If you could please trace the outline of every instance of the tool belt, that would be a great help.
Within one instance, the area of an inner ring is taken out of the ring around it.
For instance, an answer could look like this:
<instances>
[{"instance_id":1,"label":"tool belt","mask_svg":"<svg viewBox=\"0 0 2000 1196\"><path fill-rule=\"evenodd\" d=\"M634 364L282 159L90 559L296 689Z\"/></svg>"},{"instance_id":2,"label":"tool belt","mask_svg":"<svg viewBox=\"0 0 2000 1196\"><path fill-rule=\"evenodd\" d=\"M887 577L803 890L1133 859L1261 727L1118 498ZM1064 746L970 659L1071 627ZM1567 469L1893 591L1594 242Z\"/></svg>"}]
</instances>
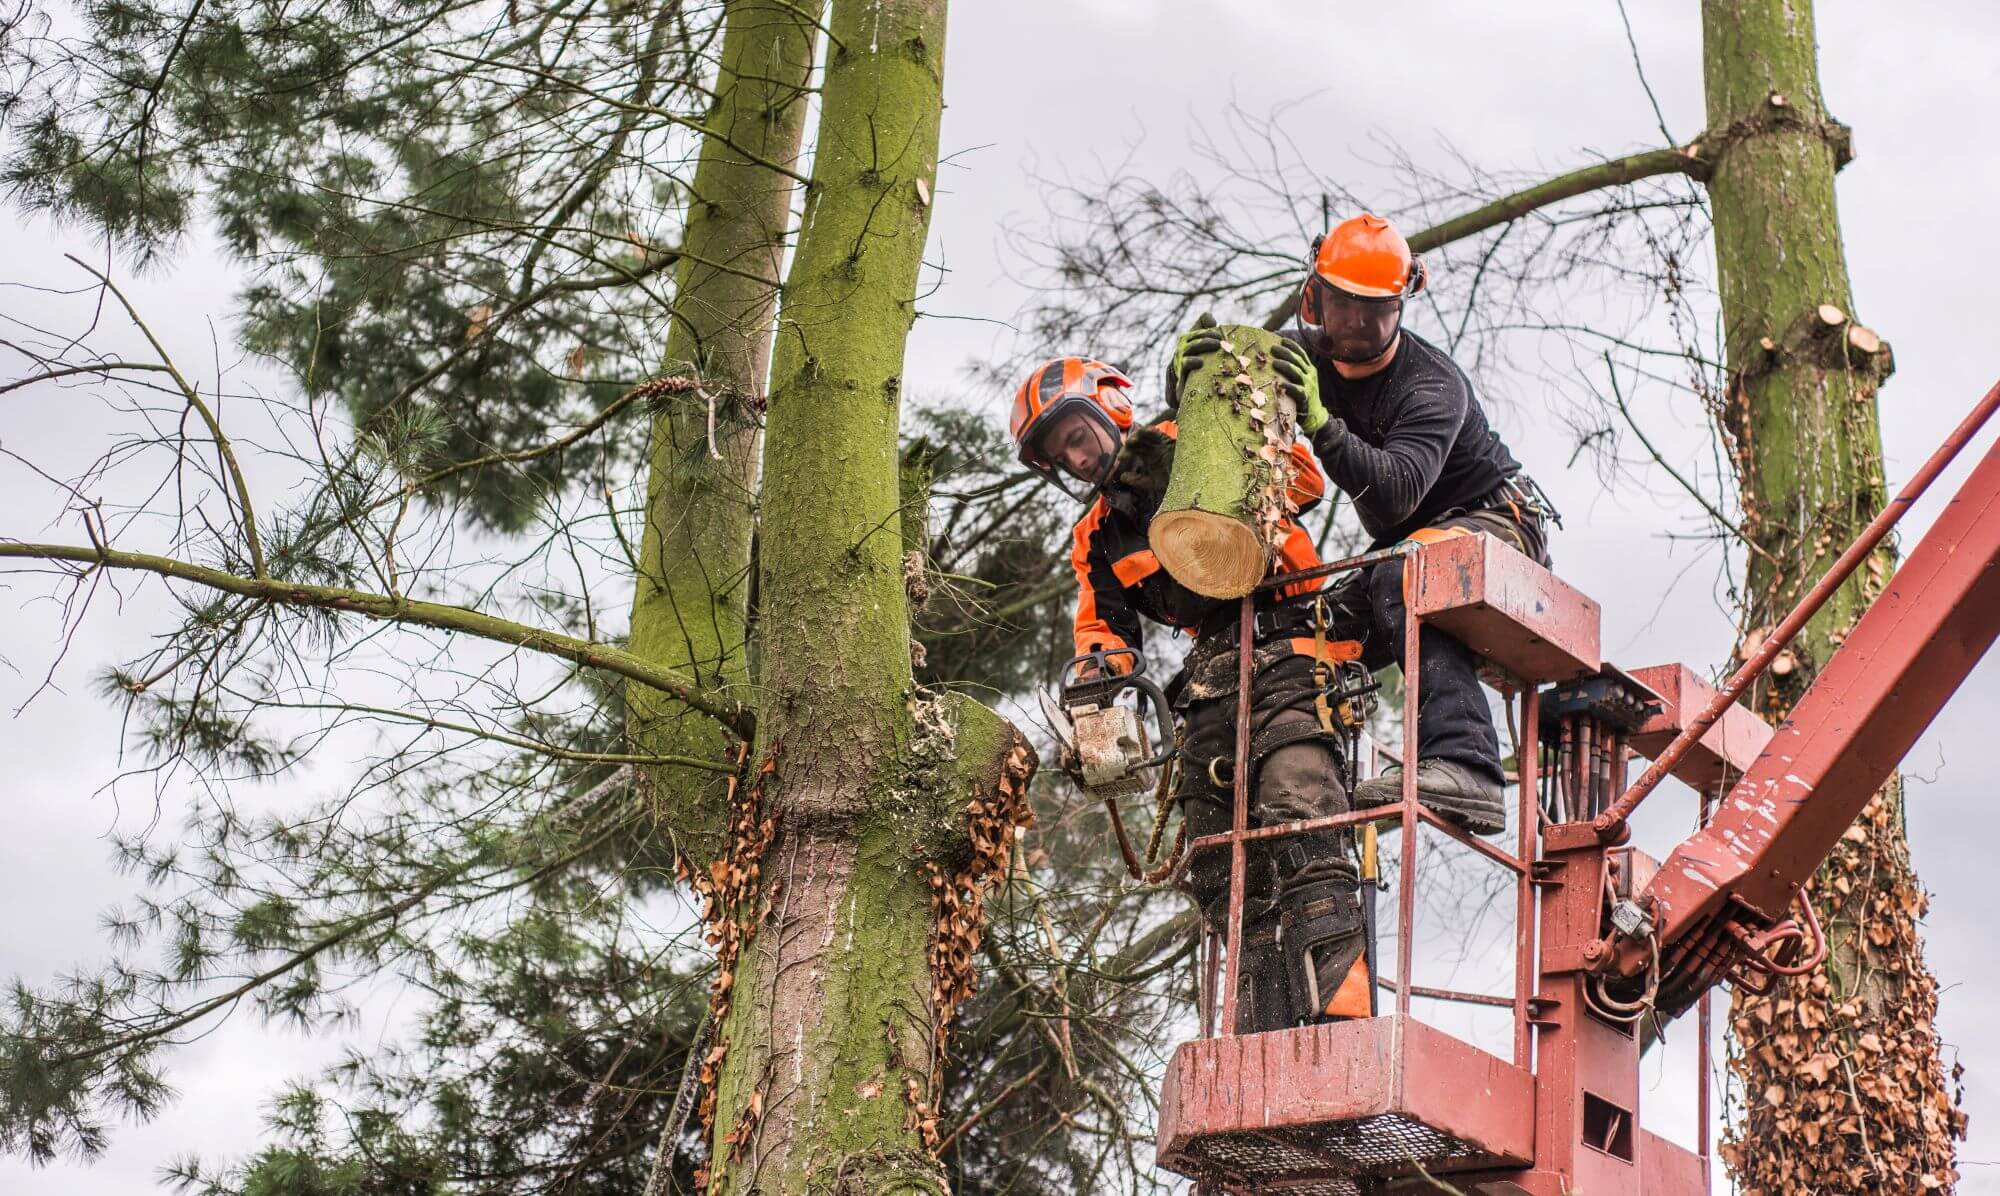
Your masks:
<instances>
[{"instance_id":1,"label":"tool belt","mask_svg":"<svg viewBox=\"0 0 2000 1196\"><path fill-rule=\"evenodd\" d=\"M1260 643L1273 638L1312 634L1316 626L1310 601L1320 593L1316 590L1307 594L1284 598L1259 598L1253 616L1253 643ZM1222 603L1204 617L1195 632L1197 638L1219 645L1236 645L1240 623L1240 608L1235 601Z\"/></svg>"},{"instance_id":2,"label":"tool belt","mask_svg":"<svg viewBox=\"0 0 2000 1196\"><path fill-rule=\"evenodd\" d=\"M1500 485L1468 506L1467 512L1480 510L1507 511L1514 515L1517 522L1525 522L1527 518L1534 518L1561 528L1562 518L1552 501L1530 475L1522 471L1508 476Z\"/></svg>"},{"instance_id":3,"label":"tool belt","mask_svg":"<svg viewBox=\"0 0 2000 1196\"><path fill-rule=\"evenodd\" d=\"M1523 472L1508 476L1495 488L1469 502L1431 517L1427 525L1409 532L1404 540L1427 544L1451 536L1485 532L1546 565L1547 527L1562 527L1561 515L1535 481ZM1333 585L1334 592L1350 592L1367 585L1364 574L1350 574ZM1377 540L1373 548L1385 548L1392 542Z\"/></svg>"}]
</instances>

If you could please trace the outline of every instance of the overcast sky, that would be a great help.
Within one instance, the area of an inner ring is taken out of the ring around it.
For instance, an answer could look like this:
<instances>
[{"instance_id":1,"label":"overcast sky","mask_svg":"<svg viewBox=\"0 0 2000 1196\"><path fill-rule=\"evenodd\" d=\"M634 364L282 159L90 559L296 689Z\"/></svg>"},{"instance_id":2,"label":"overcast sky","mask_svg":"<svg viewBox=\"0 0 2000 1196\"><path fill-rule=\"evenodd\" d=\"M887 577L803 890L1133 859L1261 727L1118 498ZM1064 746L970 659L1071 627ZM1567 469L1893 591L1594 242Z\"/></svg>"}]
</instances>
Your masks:
<instances>
[{"instance_id":1,"label":"overcast sky","mask_svg":"<svg viewBox=\"0 0 2000 1196\"><path fill-rule=\"evenodd\" d=\"M960 0L948 33L943 151L955 165L940 178L930 259L950 269L921 319L911 342L905 391L920 396L964 395L969 362L1030 352L1005 325L1023 303L998 234L1002 222L1032 220L1040 207L1025 168L1083 177L1125 155L1159 174L1189 164L1180 135L1233 101L1253 114L1291 105L1287 128L1322 170L1363 192L1386 183L1377 136L1443 166L1448 145L1489 169L1560 169L1659 143L1614 4L1608 2L1359 4L1327 0L1147 3L1140 0ZM1839 198L1859 317L1895 343L1898 373L1881 395L1889 478L1895 487L2000 373L1993 329L2000 326L2000 224L1989 216L2000 175L1991 140L1993 63L2000 60L2000 5L1907 3L1891 21L1880 4L1821 0L1821 77L1832 113L1853 127L1857 159L1840 175ZM157 630L136 610L95 620L56 675L63 688L0 726L7 764L0 855L0 972L40 979L101 953L95 915L130 891L109 867L105 831L151 816L150 803L104 793L117 727L86 678ZM1989 659L1911 756L1910 820L1916 866L1935 899L1926 930L1930 960L1946 990L1941 1025L1950 1058L1965 1062L1972 1138L1963 1150L1964 1192L2000 1194L2000 1035L1987 990L2000 971L1990 924L1993 819L1980 756L2000 701L2000 662ZM1707 672L1728 656L1732 628L1716 597L1717 561L1659 536L1686 516L1653 492L1603 492L1533 390L1512 386L1493 414L1513 448L1570 518L1553 546L1563 575L1604 604L1606 656L1626 666L1681 659ZM263 1100L277 1082L325 1057L329 1046L254 1028L243 1017L183 1054L172 1072L184 1098L154 1124L121 1132L101 1163L36 1172L0 1160L0 1192L135 1193L150 1191L155 1168L177 1152L227 1155L250 1145ZM1697 6L1634 1L1632 14L1648 77L1677 140L1703 127ZM53 623L45 609L15 613L22 591L0 596L0 655L20 673L0 672L0 718L7 718L51 661ZM175 276L147 280L144 292L173 306L169 333L206 342L204 316L225 313L231 277L213 261L185 260ZM10 237L8 277L51 277L61 249L88 250L88 238L34 228ZM1694 403L1660 397L1645 414L1668 456L1694 461L1705 438ZM51 426L11 395L0 409L0 444ZM32 485L16 471L0 473L0 511L19 514ZM0 522L0 534L29 538L43 529ZM1007 395L974 394L997 417ZM1967 469L1961 464L1936 490L1941 497ZM1906 522L1927 524L1936 497Z\"/></svg>"}]
</instances>

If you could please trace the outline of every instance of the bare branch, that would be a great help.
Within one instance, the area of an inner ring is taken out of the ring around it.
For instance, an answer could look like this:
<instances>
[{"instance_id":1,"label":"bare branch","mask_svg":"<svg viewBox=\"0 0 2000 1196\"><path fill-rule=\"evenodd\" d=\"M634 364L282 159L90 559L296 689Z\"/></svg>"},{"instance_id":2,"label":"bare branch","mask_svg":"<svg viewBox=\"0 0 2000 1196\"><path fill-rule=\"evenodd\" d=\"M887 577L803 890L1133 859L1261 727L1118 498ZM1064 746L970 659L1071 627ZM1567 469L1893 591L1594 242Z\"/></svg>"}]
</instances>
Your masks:
<instances>
[{"instance_id":1,"label":"bare branch","mask_svg":"<svg viewBox=\"0 0 2000 1196\"><path fill-rule=\"evenodd\" d=\"M173 363L170 355L120 288L106 275L73 254L64 254L66 258L97 279L119 302L133 323L149 342L190 406L200 416L214 440L235 489L239 515L254 575L260 579L268 579L253 508L246 481L231 444L214 413L198 392Z\"/></svg>"},{"instance_id":2,"label":"bare branch","mask_svg":"<svg viewBox=\"0 0 2000 1196\"><path fill-rule=\"evenodd\" d=\"M111 361L86 365L53 368L0 385L0 395L38 383L77 375L94 374L107 375L116 370L173 373L172 366L153 363L142 363Z\"/></svg>"},{"instance_id":3,"label":"bare branch","mask_svg":"<svg viewBox=\"0 0 2000 1196\"><path fill-rule=\"evenodd\" d=\"M1503 197L1470 212L1425 229L1408 238L1412 251L1421 254L1513 221L1549 205L1590 192L1663 175L1680 174L1699 179L1709 170L1699 140L1687 146L1651 150L1590 165ZM1265 329L1279 330L1296 308L1299 294L1295 286L1264 320Z\"/></svg>"},{"instance_id":4,"label":"bare branch","mask_svg":"<svg viewBox=\"0 0 2000 1196\"><path fill-rule=\"evenodd\" d=\"M713 701L690 678L615 647L533 627L461 607L338 587L243 576L158 555L70 545L0 542L0 558L74 562L88 566L146 572L199 584L219 591L283 605L354 613L383 621L458 632L551 655L590 668L605 670L655 688L710 716L745 738L752 734L753 716L742 704Z\"/></svg>"},{"instance_id":5,"label":"bare branch","mask_svg":"<svg viewBox=\"0 0 2000 1196\"><path fill-rule=\"evenodd\" d=\"M731 762L665 754L579 751L536 740L402 710L342 702L320 703L287 702L265 699L258 704L267 709L324 710L392 720L468 735L573 763L688 767L724 773L734 772L736 766Z\"/></svg>"}]
</instances>

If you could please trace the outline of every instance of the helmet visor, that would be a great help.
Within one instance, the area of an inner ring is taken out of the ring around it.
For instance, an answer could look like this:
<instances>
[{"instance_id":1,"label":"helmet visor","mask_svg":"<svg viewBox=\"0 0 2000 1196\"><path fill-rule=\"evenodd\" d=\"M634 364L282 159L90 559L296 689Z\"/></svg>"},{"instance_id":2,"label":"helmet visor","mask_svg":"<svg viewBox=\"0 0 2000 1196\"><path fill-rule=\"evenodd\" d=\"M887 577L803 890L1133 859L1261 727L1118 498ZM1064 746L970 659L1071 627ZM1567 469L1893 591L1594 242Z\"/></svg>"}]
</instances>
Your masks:
<instances>
[{"instance_id":1,"label":"helmet visor","mask_svg":"<svg viewBox=\"0 0 2000 1196\"><path fill-rule=\"evenodd\" d=\"M1318 358L1357 365L1375 360L1388 351L1399 329L1404 299L1400 295L1380 297L1360 296L1341 289L1315 272L1309 275L1301 294L1297 314L1298 332L1309 351Z\"/></svg>"},{"instance_id":2,"label":"helmet visor","mask_svg":"<svg viewBox=\"0 0 2000 1196\"><path fill-rule=\"evenodd\" d=\"M1109 481L1123 437L1120 431L1092 400L1079 395L1065 395L1043 413L1022 443L1021 461L1074 495L1069 479L1082 484L1086 492Z\"/></svg>"}]
</instances>

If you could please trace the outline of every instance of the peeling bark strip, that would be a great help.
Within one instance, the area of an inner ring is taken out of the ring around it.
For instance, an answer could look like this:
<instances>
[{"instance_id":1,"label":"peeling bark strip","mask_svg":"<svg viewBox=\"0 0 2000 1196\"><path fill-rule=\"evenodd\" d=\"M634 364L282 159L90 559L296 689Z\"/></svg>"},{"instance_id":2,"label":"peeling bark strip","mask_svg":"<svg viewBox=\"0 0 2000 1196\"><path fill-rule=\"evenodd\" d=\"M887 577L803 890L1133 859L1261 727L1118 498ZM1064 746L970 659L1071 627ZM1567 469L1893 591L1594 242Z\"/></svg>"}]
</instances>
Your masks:
<instances>
[{"instance_id":1,"label":"peeling bark strip","mask_svg":"<svg viewBox=\"0 0 2000 1196\"><path fill-rule=\"evenodd\" d=\"M1849 155L1845 130L1827 115L1819 86L1810 0L1704 0L1704 59L1710 135L1705 136L1729 379L1714 412L1731 450L1750 544L1738 658L1745 656L1885 502L1876 391L1893 366L1892 353L1879 336L1851 319L1853 305L1834 201L1834 173ZM1807 890L1827 931L1831 955L1823 973L1782 984L1766 997L1738 993L1732 1004L1733 1073L1742 1086L1743 1110L1721 1151L1744 1195L1950 1192L1956 1185L1955 1150L1966 1123L1943 1069L1934 1024L1938 990L1923 961L1917 922L1925 903L1908 856L1900 783L1892 781L1873 801ZM1842 587L1748 699L1766 718L1783 719L1894 567L1885 549Z\"/></svg>"},{"instance_id":2,"label":"peeling bark strip","mask_svg":"<svg viewBox=\"0 0 2000 1196\"><path fill-rule=\"evenodd\" d=\"M716 973L711 982L709 1024L720 1028L726 1021L732 1004L736 969L744 946L751 941L770 912L769 896L760 883L761 863L775 831L774 821L762 813L764 779L775 769L775 753L764 761L754 782L745 787L740 767L748 752L747 744L739 755L739 771L727 781L728 828L723 855L704 867L681 855L676 859L676 873L702 900L701 920L705 928L705 941L716 949ZM718 1038L697 1063L703 1096L698 1111L705 1134L713 1127L715 1085L730 1042L726 1036Z\"/></svg>"},{"instance_id":3,"label":"peeling bark strip","mask_svg":"<svg viewBox=\"0 0 2000 1196\"><path fill-rule=\"evenodd\" d=\"M1016 741L1005 757L997 784L976 790L966 808L966 821L972 847L972 859L964 868L949 876L937 863L925 865L932 894L933 929L928 956L932 977L933 1042L928 1093L908 1092L916 1126L927 1150L939 1151L937 1094L941 1091L951 1023L959 1006L978 991L978 975L973 961L981 945L986 918L984 901L987 894L1006 878L1018 829L1033 825L1027 786L1036 769L1036 756L1025 742Z\"/></svg>"}]
</instances>

